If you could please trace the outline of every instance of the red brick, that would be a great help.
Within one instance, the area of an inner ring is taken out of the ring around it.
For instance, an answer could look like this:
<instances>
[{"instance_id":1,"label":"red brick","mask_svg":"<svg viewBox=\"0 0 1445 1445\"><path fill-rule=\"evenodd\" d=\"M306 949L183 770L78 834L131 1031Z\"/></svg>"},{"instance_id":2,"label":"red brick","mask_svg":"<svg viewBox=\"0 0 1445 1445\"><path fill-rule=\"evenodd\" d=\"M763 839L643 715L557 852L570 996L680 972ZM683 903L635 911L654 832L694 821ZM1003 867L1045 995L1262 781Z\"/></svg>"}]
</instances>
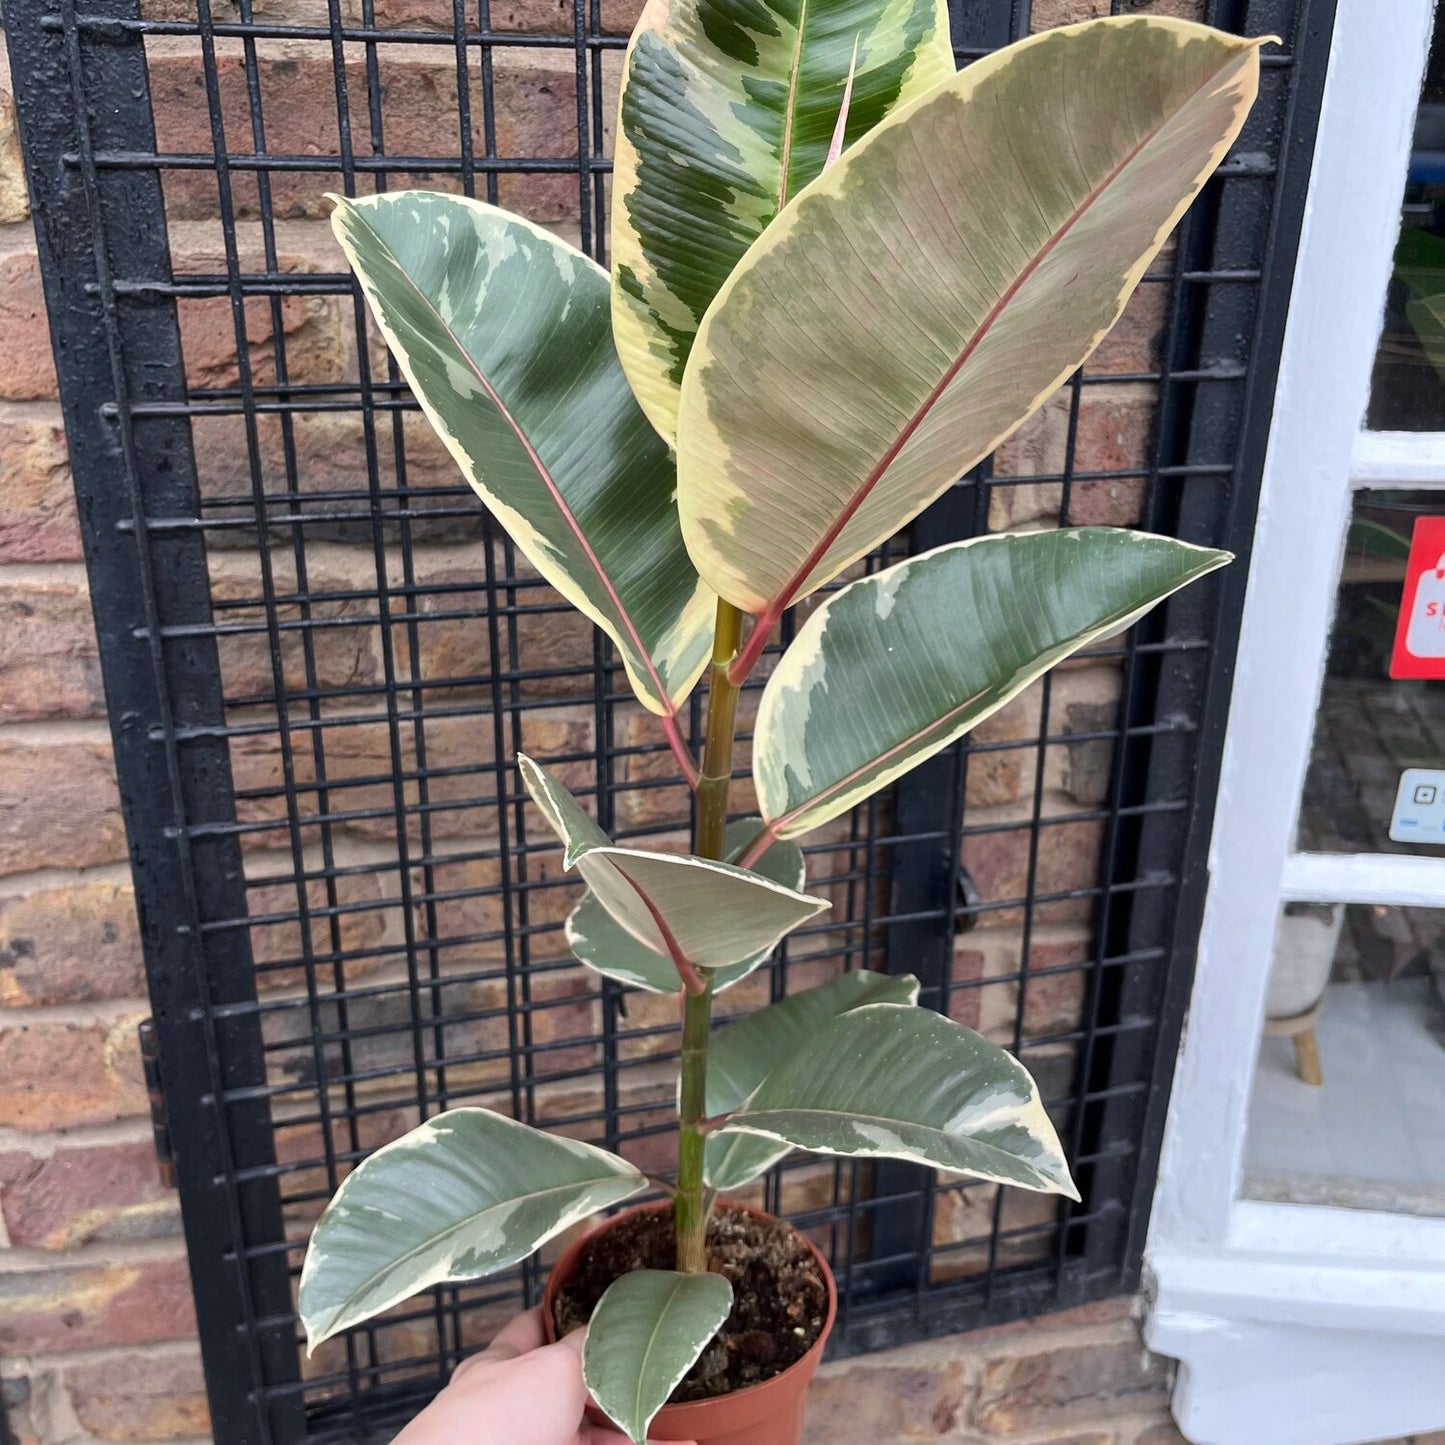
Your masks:
<instances>
[{"instance_id":1,"label":"red brick","mask_svg":"<svg viewBox=\"0 0 1445 1445\"><path fill-rule=\"evenodd\" d=\"M81 867L126 859L126 847L111 752L107 744L83 742L40 742L0 741L0 876L24 873L47 867Z\"/></svg>"},{"instance_id":2,"label":"red brick","mask_svg":"<svg viewBox=\"0 0 1445 1445\"><path fill-rule=\"evenodd\" d=\"M877 1364L869 1362L850 1362L821 1371L810 1389L804 1439L809 1445L885 1445L889 1442L936 1440L951 1435L961 1420L967 1388L962 1364Z\"/></svg>"},{"instance_id":3,"label":"red brick","mask_svg":"<svg viewBox=\"0 0 1445 1445\"><path fill-rule=\"evenodd\" d=\"M534 34L573 34L574 10L571 0L494 0L489 11L491 29L498 31ZM377 0L375 7L376 25L382 28L429 29L452 33L454 12L451 0ZM629 35L641 12L641 0L603 0L601 8L601 31L608 35Z\"/></svg>"},{"instance_id":4,"label":"red brick","mask_svg":"<svg viewBox=\"0 0 1445 1445\"><path fill-rule=\"evenodd\" d=\"M104 1266L0 1272L0 1349L12 1354L57 1352L188 1339L196 1329L188 1272L184 1259L138 1260Z\"/></svg>"},{"instance_id":5,"label":"red brick","mask_svg":"<svg viewBox=\"0 0 1445 1445\"><path fill-rule=\"evenodd\" d=\"M1032 28L1035 33L1058 26L1111 15L1111 0L1034 0L1031 15ZM1123 13L1160 15L1178 18L1200 20L1204 18L1203 0L1126 0Z\"/></svg>"},{"instance_id":6,"label":"red brick","mask_svg":"<svg viewBox=\"0 0 1445 1445\"><path fill-rule=\"evenodd\" d=\"M72 561L83 555L64 430L58 420L54 422L23 417L0 419L0 562L18 563Z\"/></svg>"},{"instance_id":7,"label":"red brick","mask_svg":"<svg viewBox=\"0 0 1445 1445\"><path fill-rule=\"evenodd\" d=\"M997 831L968 835L963 841L962 860L973 878L983 902L1023 901L1029 889L1030 831L1026 824ZM1098 821L1049 824L1039 827L1035 882L1036 893L1046 894L1096 886L1103 829ZM1093 910L1090 897L1058 900L1036 905L1035 922L1054 923L1087 919ZM994 909L987 917L991 927L1022 921L1022 908Z\"/></svg>"},{"instance_id":8,"label":"red brick","mask_svg":"<svg viewBox=\"0 0 1445 1445\"><path fill-rule=\"evenodd\" d=\"M10 1008L105 999L142 998L145 992L144 964L131 886L108 882L73 884L0 899L0 1006Z\"/></svg>"},{"instance_id":9,"label":"red brick","mask_svg":"<svg viewBox=\"0 0 1445 1445\"><path fill-rule=\"evenodd\" d=\"M537 61L498 54L494 66L497 155L513 158L563 158L577 155L575 79L570 57ZM439 46L437 54L402 60L381 52L379 100L385 149L394 155L454 161L460 145L455 59ZM280 155L336 155L339 149L335 87L330 59L320 47L308 47L305 55L263 55L257 65L268 152ZM160 151L211 154L211 125L199 56L169 55L152 58L148 72ZM576 179L565 175L505 176L499 189L501 202L543 221L575 218ZM282 218L321 217L330 213L326 193L343 189L340 171L272 172L271 189L275 213ZM220 56L216 73L228 146L234 155L251 151L251 125L244 60L238 54ZM172 220L206 218L219 214L216 179L208 173L172 172L165 176L166 211ZM252 219L260 212L254 178L238 173L232 184L237 215ZM458 190L458 175L441 171L406 176L407 185ZM358 156L371 155L370 131L353 105L351 136ZM478 156L486 153L486 142L474 79L472 97L473 145ZM347 66L347 85L353 98L367 95L366 70L359 60ZM361 190L372 189L369 177L361 177Z\"/></svg>"},{"instance_id":10,"label":"red brick","mask_svg":"<svg viewBox=\"0 0 1445 1445\"><path fill-rule=\"evenodd\" d=\"M495 835L497 776L491 764L492 729L467 716L436 718L425 726L426 761L430 770L466 769L429 780L427 791L431 835L435 838ZM341 826L357 835L386 841L395 838L393 763L390 734L384 716L375 720L331 729L324 742L329 814L379 810L379 816L351 819ZM231 757L238 794L253 791L266 795L238 798L238 816L244 821L284 821L286 814L282 752L279 736L269 733L233 739ZM586 709L551 709L524 715L521 727L521 750L543 761L555 756L585 758L592 750L592 718ZM310 748L292 754L297 786L303 789L300 802L303 842L315 841L318 830L306 822L320 816L319 795L310 785L316 774ZM402 786L411 837L420 838L420 785L409 776ZM559 764L552 770L568 787L586 786L592 775L591 760ZM415 735L409 724L402 729L402 773L413 776L417 770ZM270 829L247 836L250 846L286 847L287 832ZM515 773L505 782L509 791L517 786Z\"/></svg>"},{"instance_id":11,"label":"red brick","mask_svg":"<svg viewBox=\"0 0 1445 1445\"><path fill-rule=\"evenodd\" d=\"M148 1140L88 1147L60 1147L47 1158L16 1152L0 1154L0 1202L12 1245L55 1250L72 1249L91 1242L160 1237L178 1232L177 1195L161 1183L153 1144Z\"/></svg>"},{"instance_id":12,"label":"red brick","mask_svg":"<svg viewBox=\"0 0 1445 1445\"><path fill-rule=\"evenodd\" d=\"M81 1424L94 1436L107 1441L160 1441L210 1435L210 1422L201 1363L197 1355L160 1355L135 1353L73 1368L66 1375L70 1396Z\"/></svg>"},{"instance_id":13,"label":"red brick","mask_svg":"<svg viewBox=\"0 0 1445 1445\"><path fill-rule=\"evenodd\" d=\"M98 717L105 712L98 651L87 588L80 582L8 582L0 572L0 721Z\"/></svg>"},{"instance_id":14,"label":"red brick","mask_svg":"<svg viewBox=\"0 0 1445 1445\"><path fill-rule=\"evenodd\" d=\"M394 872L379 867L373 871L347 874L335 880L332 894L320 880L305 884L310 945L315 957L327 957L338 950L349 955L370 954L392 932L399 941L402 936L400 903L392 907L375 907L386 899L382 878L394 890ZM294 882L267 883L256 879L247 885L248 917L275 921L251 923L247 929L258 977L258 987L264 990L299 987L306 981L298 888ZM345 968L348 985L375 973L400 956L378 952L366 957L347 957ZM325 980L330 978L330 963L315 965Z\"/></svg>"},{"instance_id":15,"label":"red brick","mask_svg":"<svg viewBox=\"0 0 1445 1445\"><path fill-rule=\"evenodd\" d=\"M0 82L0 224L16 224L27 220L30 213L23 161L18 134L14 101L7 73Z\"/></svg>"},{"instance_id":16,"label":"red brick","mask_svg":"<svg viewBox=\"0 0 1445 1445\"><path fill-rule=\"evenodd\" d=\"M1027 744L1039 737L1041 690L1036 684L974 729L969 738L972 744L1020 743L1024 745L998 748L991 747L969 753L966 774L966 802L969 807L990 807L1019 800L1033 793L1039 759L1038 749Z\"/></svg>"},{"instance_id":17,"label":"red brick","mask_svg":"<svg viewBox=\"0 0 1445 1445\"><path fill-rule=\"evenodd\" d=\"M0 398L15 400L53 399L57 393L48 322L35 252L20 251L0 258L0 353L6 360L0 371Z\"/></svg>"},{"instance_id":18,"label":"red brick","mask_svg":"<svg viewBox=\"0 0 1445 1445\"><path fill-rule=\"evenodd\" d=\"M49 1022L13 1024L0 1029L0 1126L34 1133L142 1116L149 1112L136 1035L136 1019L124 1019L111 1025Z\"/></svg>"},{"instance_id":19,"label":"red brick","mask_svg":"<svg viewBox=\"0 0 1445 1445\"><path fill-rule=\"evenodd\" d=\"M1170 1371L1167 1360L1148 1354L1135 1337L1113 1343L1081 1345L1051 1349L1036 1355L986 1360L973 1424L988 1434L1008 1435L1025 1431L1085 1426L1123 1416L1163 1409L1167 1404Z\"/></svg>"}]
</instances>

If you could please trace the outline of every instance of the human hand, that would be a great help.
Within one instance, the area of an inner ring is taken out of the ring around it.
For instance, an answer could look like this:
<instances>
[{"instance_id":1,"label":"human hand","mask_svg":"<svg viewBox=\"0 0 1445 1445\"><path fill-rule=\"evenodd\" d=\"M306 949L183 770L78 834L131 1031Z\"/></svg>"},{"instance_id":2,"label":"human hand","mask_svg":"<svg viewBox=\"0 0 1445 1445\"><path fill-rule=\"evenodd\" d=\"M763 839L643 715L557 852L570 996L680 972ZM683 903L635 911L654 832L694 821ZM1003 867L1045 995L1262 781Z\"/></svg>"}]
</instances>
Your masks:
<instances>
[{"instance_id":1,"label":"human hand","mask_svg":"<svg viewBox=\"0 0 1445 1445\"><path fill-rule=\"evenodd\" d=\"M393 1445L630 1445L626 1437L611 1429L590 1425L583 1416L588 1397L581 1370L581 1352L585 1331L577 1330L556 1344L546 1345L540 1306L512 1319L484 1352L463 1362L440 1394L396 1438Z\"/></svg>"}]
</instances>

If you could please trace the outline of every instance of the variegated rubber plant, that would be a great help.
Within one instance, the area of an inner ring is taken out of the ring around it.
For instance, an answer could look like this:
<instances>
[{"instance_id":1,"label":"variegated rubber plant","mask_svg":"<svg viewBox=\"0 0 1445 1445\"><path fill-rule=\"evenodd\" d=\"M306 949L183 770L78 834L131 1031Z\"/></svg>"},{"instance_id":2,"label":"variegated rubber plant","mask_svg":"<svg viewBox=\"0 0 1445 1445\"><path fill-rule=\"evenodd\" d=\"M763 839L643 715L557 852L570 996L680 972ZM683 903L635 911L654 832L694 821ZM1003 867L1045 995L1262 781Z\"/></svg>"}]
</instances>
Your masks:
<instances>
[{"instance_id":1,"label":"variegated rubber plant","mask_svg":"<svg viewBox=\"0 0 1445 1445\"><path fill-rule=\"evenodd\" d=\"M615 845L553 775L521 758L524 784L588 887L566 930L580 962L631 987L679 995L682 1015L675 1271L625 1277L600 1302L583 1363L598 1403L636 1440L729 1311L730 1289L706 1268L705 1226L717 1192L746 1185L793 1148L854 1157L893 1157L1036 1191L1078 1196L1034 1083L1013 1056L918 1003L913 978L850 973L713 1032L712 1001L827 904L808 895L799 838L861 802L999 709L1060 659L1121 628L1228 555L1128 530L1076 528L990 536L936 549L840 587L811 611L763 688L751 759L761 817L728 820L737 696L787 609L840 577L1013 432L1090 354L1243 124L1257 90L1259 42L1162 17L1103 19L1039 35L956 72L941 0L649 0L627 54L613 187L611 276L542 227L464 197L407 191L336 201L334 228L412 391L479 495L540 573L609 636L641 705L655 714L697 799L691 856ZM436 1117L356 1167L316 1226L300 1283L300 1312L312 1346L425 1288L511 1267L567 1227L648 1187L623 1158L477 1107ZM706 743L695 762L677 719L706 671Z\"/></svg>"}]
</instances>

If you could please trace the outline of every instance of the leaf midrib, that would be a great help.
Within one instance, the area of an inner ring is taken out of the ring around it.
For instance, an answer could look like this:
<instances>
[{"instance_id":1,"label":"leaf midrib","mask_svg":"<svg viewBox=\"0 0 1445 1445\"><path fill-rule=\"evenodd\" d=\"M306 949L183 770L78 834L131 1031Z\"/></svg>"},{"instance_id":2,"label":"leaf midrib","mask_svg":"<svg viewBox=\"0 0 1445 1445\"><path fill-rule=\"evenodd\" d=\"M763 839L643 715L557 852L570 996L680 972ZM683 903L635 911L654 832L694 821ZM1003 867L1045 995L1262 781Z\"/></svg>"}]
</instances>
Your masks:
<instances>
[{"instance_id":1,"label":"leaf midrib","mask_svg":"<svg viewBox=\"0 0 1445 1445\"><path fill-rule=\"evenodd\" d=\"M926 1131L941 1138L953 1141L963 1141L991 1155L1027 1163L1021 1156L966 1134L950 1134L939 1126L886 1116L850 1111L800 1107L765 1109L753 1115L743 1114L735 1116L732 1122L739 1126L738 1132L746 1133L746 1126L770 1115L803 1115L885 1125L896 1128L901 1126ZM793 1147L806 1148L780 1135L774 1134L782 1142L792 1143ZM725 1128L718 1133L723 1137L727 1136Z\"/></svg>"},{"instance_id":2,"label":"leaf midrib","mask_svg":"<svg viewBox=\"0 0 1445 1445\"><path fill-rule=\"evenodd\" d=\"M355 1288L332 1314L327 1329L334 1328L337 1320L378 1280L390 1274L419 1255L434 1247L440 1242L449 1240L489 1213L508 1205L532 1202L570 1191L577 1192L612 1181L623 1182L627 1179L624 1174L608 1174L596 1179L527 1192L487 1206L432 1236L424 1243L413 1247L370 1275L365 1282Z\"/></svg>"},{"instance_id":3,"label":"leaf midrib","mask_svg":"<svg viewBox=\"0 0 1445 1445\"><path fill-rule=\"evenodd\" d=\"M1065 222L1043 245L994 304L959 355L909 419L807 557L776 596L759 615L758 629L770 632L815 568L824 558L901 451L1025 285L1060 244L1165 128L1213 84L1224 66L1220 67L1130 150L1080 202Z\"/></svg>"},{"instance_id":4,"label":"leaf midrib","mask_svg":"<svg viewBox=\"0 0 1445 1445\"><path fill-rule=\"evenodd\" d=\"M408 285L445 333L516 436L612 603L615 613L629 636L648 675L652 680L668 716L676 717L678 709L662 680L650 652L642 640L629 611L621 599L555 480L518 422L486 375L431 299L401 263L394 250L358 208L352 207L352 213L358 216Z\"/></svg>"}]
</instances>

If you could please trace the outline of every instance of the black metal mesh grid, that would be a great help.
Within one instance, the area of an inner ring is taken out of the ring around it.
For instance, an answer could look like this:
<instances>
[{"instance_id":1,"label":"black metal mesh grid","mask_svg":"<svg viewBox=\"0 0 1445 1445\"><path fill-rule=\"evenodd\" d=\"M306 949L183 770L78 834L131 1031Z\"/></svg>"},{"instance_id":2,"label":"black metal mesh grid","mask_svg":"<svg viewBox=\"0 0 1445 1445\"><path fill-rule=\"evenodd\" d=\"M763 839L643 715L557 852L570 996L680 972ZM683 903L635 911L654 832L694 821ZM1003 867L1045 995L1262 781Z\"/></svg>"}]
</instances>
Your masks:
<instances>
[{"instance_id":1,"label":"black metal mesh grid","mask_svg":"<svg viewBox=\"0 0 1445 1445\"><path fill-rule=\"evenodd\" d=\"M596 0L490 8L487 0L161 0L143 5L11 2L7 20L142 910L218 1439L359 1438L404 1416L520 1301L535 1299L545 1263L411 1302L300 1364L291 1293L307 1226L351 1163L439 1107L480 1101L666 1169L675 1022L657 1001L590 977L567 956L559 924L575 894L551 839L525 809L511 757L522 748L558 770L619 838L682 842L689 798L608 650L522 562L429 438L321 224L323 191L433 184L520 207L602 257L612 100L629 15ZM1112 1293L1133 1283L1201 892L1204 838L1243 569L1237 568L1088 656L1090 687L1046 679L1019 708L810 844L810 879L836 906L721 1002L723 1016L853 966L918 971L928 1003L999 1037L1035 1069L1084 1187L1082 1207L929 1176L912 1167L791 1162L757 1196L815 1233L840 1274L839 1349L861 1349ZM1246 547L1303 174L1306 159L1329 19L1320 0L1218 0L1209 18L1241 32L1280 31L1251 128L1111 342L1017 441L922 517L899 551L1019 524L1122 520L1207 543ZM961 63L1028 30L1023 0L955 0ZM1181 7L1114 0L1115 12Z\"/></svg>"}]
</instances>

